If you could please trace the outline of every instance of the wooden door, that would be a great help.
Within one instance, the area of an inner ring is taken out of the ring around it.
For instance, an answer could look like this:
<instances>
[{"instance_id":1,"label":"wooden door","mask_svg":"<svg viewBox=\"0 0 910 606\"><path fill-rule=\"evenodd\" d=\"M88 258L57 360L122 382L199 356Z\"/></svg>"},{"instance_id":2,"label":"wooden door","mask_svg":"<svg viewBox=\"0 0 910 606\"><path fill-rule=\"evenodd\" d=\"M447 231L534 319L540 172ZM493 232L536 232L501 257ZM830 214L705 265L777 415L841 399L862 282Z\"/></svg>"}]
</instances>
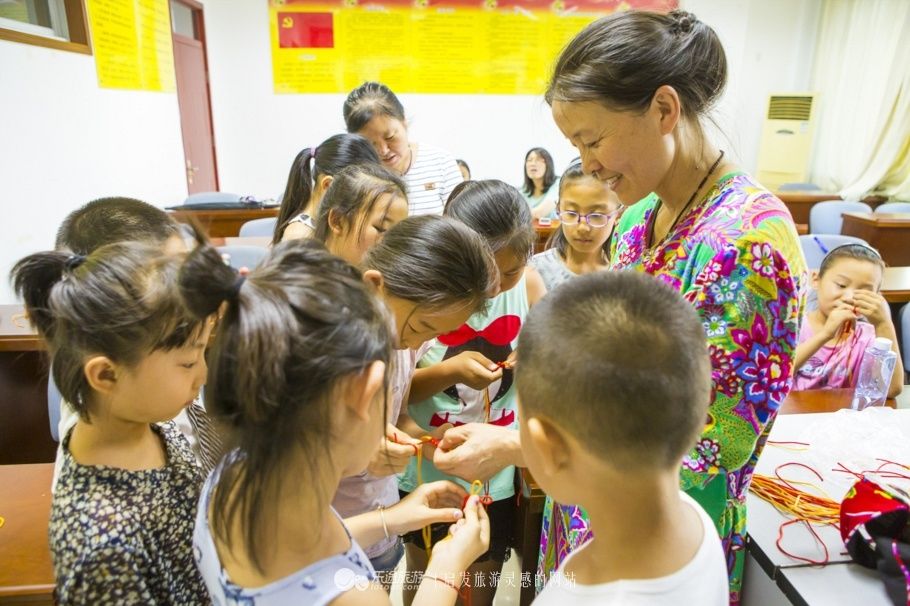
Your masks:
<instances>
[{"instance_id":1,"label":"wooden door","mask_svg":"<svg viewBox=\"0 0 910 606\"><path fill-rule=\"evenodd\" d=\"M177 90L185 157L188 193L210 192L218 190L215 153L209 93L202 6L190 0L172 0L170 4Z\"/></svg>"}]
</instances>

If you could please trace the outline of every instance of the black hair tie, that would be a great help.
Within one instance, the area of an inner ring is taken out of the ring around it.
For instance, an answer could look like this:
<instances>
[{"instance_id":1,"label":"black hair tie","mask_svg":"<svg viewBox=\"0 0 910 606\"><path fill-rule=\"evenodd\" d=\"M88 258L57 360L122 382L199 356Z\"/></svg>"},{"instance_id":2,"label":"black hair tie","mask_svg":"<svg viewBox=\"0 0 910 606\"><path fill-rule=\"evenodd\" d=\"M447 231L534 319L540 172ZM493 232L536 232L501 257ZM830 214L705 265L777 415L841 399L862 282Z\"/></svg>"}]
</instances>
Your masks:
<instances>
[{"instance_id":1,"label":"black hair tie","mask_svg":"<svg viewBox=\"0 0 910 606\"><path fill-rule=\"evenodd\" d=\"M240 294L240 290L246 279L246 275L238 275L229 293L229 300L233 302L237 300Z\"/></svg>"},{"instance_id":2,"label":"black hair tie","mask_svg":"<svg viewBox=\"0 0 910 606\"><path fill-rule=\"evenodd\" d=\"M678 10L670 14L673 21L670 28L672 33L676 35L688 34L693 30L697 20L694 15L688 12Z\"/></svg>"},{"instance_id":3,"label":"black hair tie","mask_svg":"<svg viewBox=\"0 0 910 606\"><path fill-rule=\"evenodd\" d=\"M66 259L65 264L66 269L70 271L74 270L82 264L86 259L85 255L73 254Z\"/></svg>"}]
</instances>

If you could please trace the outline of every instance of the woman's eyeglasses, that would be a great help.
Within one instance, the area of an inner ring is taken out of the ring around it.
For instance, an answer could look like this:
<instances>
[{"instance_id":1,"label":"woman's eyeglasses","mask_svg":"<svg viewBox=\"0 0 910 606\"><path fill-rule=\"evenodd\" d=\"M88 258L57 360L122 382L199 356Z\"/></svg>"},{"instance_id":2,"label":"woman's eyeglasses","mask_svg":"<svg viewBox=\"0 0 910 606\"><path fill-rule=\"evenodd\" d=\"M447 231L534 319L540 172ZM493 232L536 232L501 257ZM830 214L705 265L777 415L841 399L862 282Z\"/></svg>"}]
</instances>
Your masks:
<instances>
[{"instance_id":1,"label":"woman's eyeglasses","mask_svg":"<svg viewBox=\"0 0 910 606\"><path fill-rule=\"evenodd\" d=\"M587 223L591 228L599 228L604 227L618 215L621 209L608 213L595 213L581 214L574 211L561 211L557 214L561 222L566 225L574 225L583 222Z\"/></svg>"}]
</instances>

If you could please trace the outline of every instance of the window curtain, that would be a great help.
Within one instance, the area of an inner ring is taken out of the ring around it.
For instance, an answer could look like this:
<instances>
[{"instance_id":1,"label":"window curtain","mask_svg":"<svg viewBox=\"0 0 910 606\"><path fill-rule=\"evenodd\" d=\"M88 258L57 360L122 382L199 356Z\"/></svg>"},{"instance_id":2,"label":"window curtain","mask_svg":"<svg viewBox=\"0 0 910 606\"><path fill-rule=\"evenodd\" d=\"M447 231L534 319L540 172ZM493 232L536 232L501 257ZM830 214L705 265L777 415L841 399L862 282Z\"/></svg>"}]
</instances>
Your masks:
<instances>
[{"instance_id":1,"label":"window curtain","mask_svg":"<svg viewBox=\"0 0 910 606\"><path fill-rule=\"evenodd\" d=\"M839 191L846 199L857 199L870 192L897 197L910 195L910 85L910 10L910 3L905 0L825 0L812 78L812 89L818 92L819 120L811 173L812 181L829 191Z\"/></svg>"}]
</instances>

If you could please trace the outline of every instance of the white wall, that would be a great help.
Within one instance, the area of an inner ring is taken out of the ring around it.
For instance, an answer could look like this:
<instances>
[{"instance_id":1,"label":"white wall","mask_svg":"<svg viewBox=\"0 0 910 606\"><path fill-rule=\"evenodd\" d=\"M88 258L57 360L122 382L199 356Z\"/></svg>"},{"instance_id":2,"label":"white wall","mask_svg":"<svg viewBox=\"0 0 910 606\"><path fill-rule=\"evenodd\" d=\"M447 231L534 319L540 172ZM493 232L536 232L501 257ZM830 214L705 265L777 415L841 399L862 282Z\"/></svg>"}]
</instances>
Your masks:
<instances>
[{"instance_id":1,"label":"white wall","mask_svg":"<svg viewBox=\"0 0 910 606\"><path fill-rule=\"evenodd\" d=\"M235 193L275 196L282 192L291 162L301 148L316 145L329 136L343 131L342 106L346 94L277 95L273 91L267 8L263 2L207 2L205 16L213 115L221 189ZM402 95L400 97L409 119L411 139L446 149L469 163L475 178L497 177L513 182L521 181L524 155L530 147L543 146L551 152L558 166L566 165L575 155L554 124L541 96Z\"/></svg>"},{"instance_id":2,"label":"white wall","mask_svg":"<svg viewBox=\"0 0 910 606\"><path fill-rule=\"evenodd\" d=\"M5 218L0 224L0 303L13 301L6 277L12 264L24 254L51 247L56 227L68 212L91 199L107 195L134 196L165 207L187 196L176 94L99 89L93 57L0 40L0 113L4 118L0 149L0 181ZM275 197L283 188L290 162L301 147L314 145L344 128L340 110L345 95L277 95L273 93L266 2L242 0L207 1L205 14L216 147L221 190ZM728 140L721 143L748 170L754 172L767 94L807 88L822 0L683 0L683 5L719 32L728 54L730 82L716 117ZM470 162L475 177L521 182L523 153L534 145L548 148L561 168L576 154L555 127L541 96L401 95L410 118L412 139L445 148Z\"/></svg>"},{"instance_id":3,"label":"white wall","mask_svg":"<svg viewBox=\"0 0 910 606\"><path fill-rule=\"evenodd\" d=\"M268 10L263 3L232 1L206 3L206 27L219 177L223 191L275 197L282 191L290 163L298 151L344 129L341 110L345 94L315 95L274 95L268 32ZM804 90L808 84L821 0L683 0L682 5L719 32L728 54L730 81L727 93L717 108L716 119L723 133L721 145L749 171L755 172L760 130L769 91ZM499 178L519 184L524 154L531 147L542 146L550 150L559 168L577 155L556 128L541 96L400 95L410 120L412 140L440 146L469 161L475 178Z\"/></svg>"},{"instance_id":4,"label":"white wall","mask_svg":"<svg viewBox=\"0 0 910 606\"><path fill-rule=\"evenodd\" d=\"M56 229L64 217L72 210L93 199L109 195L132 196L163 206L181 201L187 194L183 151L176 94L109 90L98 88L94 57L0 40L0 116L4 117L0 142L0 195L4 215L0 223L0 303L14 302L7 275L13 264L27 253L53 248Z\"/></svg>"}]
</instances>

